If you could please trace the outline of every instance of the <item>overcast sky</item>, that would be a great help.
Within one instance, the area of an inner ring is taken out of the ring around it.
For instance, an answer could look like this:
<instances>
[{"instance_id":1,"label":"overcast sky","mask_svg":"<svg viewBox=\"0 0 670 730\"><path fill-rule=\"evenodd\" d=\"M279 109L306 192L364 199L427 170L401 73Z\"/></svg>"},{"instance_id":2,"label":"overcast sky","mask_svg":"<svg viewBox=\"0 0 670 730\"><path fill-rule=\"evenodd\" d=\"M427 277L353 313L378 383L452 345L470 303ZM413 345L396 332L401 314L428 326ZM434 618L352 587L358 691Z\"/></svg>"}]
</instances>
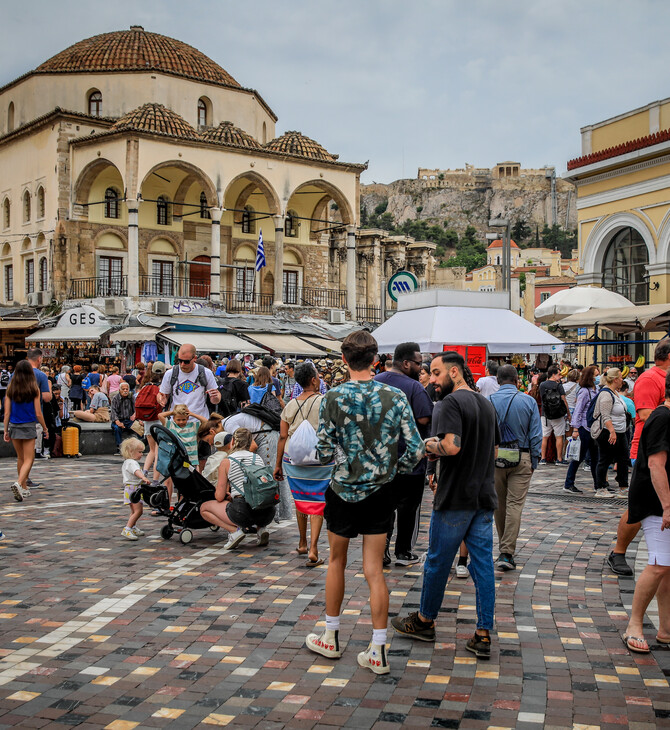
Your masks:
<instances>
[{"instance_id":1,"label":"overcast sky","mask_svg":"<svg viewBox=\"0 0 670 730\"><path fill-rule=\"evenodd\" d=\"M147 30L175 37L200 49L232 74L243 86L257 89L279 117L277 133L296 128L348 162L370 162L362 181L389 182L402 177L416 177L418 167L458 168L467 163L490 168L498 161L517 160L526 168L551 164L564 172L567 160L580 154L579 128L669 95L670 42L670 3L665 0L374 0L281 0L201 0L195 3L171 0L115 0L111 2L72 0L33 0L29 3L0 0L0 84L14 79L66 47L86 37L139 24Z\"/></svg>"}]
</instances>

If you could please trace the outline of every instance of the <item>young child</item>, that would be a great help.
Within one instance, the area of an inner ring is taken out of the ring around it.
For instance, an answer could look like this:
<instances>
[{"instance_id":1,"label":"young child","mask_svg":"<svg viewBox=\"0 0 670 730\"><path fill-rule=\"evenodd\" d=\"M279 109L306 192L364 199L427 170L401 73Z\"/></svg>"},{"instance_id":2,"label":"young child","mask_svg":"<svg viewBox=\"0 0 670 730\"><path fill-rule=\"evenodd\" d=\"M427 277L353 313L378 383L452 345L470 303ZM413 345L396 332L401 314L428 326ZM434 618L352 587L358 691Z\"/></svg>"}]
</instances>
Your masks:
<instances>
[{"instance_id":1,"label":"young child","mask_svg":"<svg viewBox=\"0 0 670 730\"><path fill-rule=\"evenodd\" d=\"M216 450L215 453L209 456L202 471L203 476L215 486L217 485L219 467L223 459L227 457L232 444L232 434L222 431L213 436L213 444Z\"/></svg>"},{"instance_id":2,"label":"young child","mask_svg":"<svg viewBox=\"0 0 670 730\"><path fill-rule=\"evenodd\" d=\"M192 413L185 404L176 405L173 410L159 413L158 417L162 425L177 436L182 442L187 452L192 466L197 468L198 464L198 449L197 436L198 430L202 424L206 423L209 420L197 414Z\"/></svg>"},{"instance_id":3,"label":"young child","mask_svg":"<svg viewBox=\"0 0 670 730\"><path fill-rule=\"evenodd\" d=\"M136 524L143 512L143 506L141 501L135 504L131 502L130 497L142 483L149 483L142 470L139 461L144 451L144 445L138 438L128 438L121 445L120 450L124 460L122 468L122 474L124 486L124 504L129 505L131 513L126 526L121 533L124 538L135 541L145 534Z\"/></svg>"}]
</instances>

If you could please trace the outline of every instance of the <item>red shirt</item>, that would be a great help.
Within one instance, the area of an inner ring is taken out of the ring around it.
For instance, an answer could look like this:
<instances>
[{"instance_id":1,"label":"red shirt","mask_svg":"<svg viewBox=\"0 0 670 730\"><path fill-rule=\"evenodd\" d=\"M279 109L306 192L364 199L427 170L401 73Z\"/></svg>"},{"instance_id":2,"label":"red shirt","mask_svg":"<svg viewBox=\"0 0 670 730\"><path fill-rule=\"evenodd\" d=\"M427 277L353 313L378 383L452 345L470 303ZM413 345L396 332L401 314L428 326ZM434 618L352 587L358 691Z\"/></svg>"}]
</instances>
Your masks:
<instances>
[{"instance_id":1,"label":"red shirt","mask_svg":"<svg viewBox=\"0 0 670 730\"><path fill-rule=\"evenodd\" d=\"M643 372L636 380L633 395L637 415L640 409L646 409L653 410L665 402L665 387L666 371L657 366L654 366L648 370ZM630 452L630 459L636 459L640 437L644 423L636 414L634 435Z\"/></svg>"}]
</instances>

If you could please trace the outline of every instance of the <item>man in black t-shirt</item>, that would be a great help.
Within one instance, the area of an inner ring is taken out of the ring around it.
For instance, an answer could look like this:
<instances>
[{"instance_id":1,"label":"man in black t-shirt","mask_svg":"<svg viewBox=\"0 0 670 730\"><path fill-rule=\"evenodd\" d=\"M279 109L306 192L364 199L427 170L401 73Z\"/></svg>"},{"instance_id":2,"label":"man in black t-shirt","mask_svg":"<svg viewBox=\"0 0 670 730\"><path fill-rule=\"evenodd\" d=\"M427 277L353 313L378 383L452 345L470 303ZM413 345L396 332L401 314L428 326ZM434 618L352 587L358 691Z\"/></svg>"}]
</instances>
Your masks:
<instances>
[{"instance_id":1,"label":"man in black t-shirt","mask_svg":"<svg viewBox=\"0 0 670 730\"><path fill-rule=\"evenodd\" d=\"M563 441L567 426L566 417L570 412L565 393L561 380L560 370L553 365L547 370L548 379L540 384L539 393L542 405L542 428L543 436L541 450L541 459L540 464L546 464L546 452L549 439L553 431L555 436L557 457L557 462L561 464L568 464L563 459Z\"/></svg>"},{"instance_id":2,"label":"man in black t-shirt","mask_svg":"<svg viewBox=\"0 0 670 730\"><path fill-rule=\"evenodd\" d=\"M430 530L430 542L425 564L420 609L406 617L395 617L391 624L399 633L426 641L435 641L434 621L438 614L453 561L461 542L465 542L470 554L471 568L477 595L477 625L475 634L467 643L466 648L480 658L489 658L491 643L489 632L493 627L495 595L493 552L493 514L498 504L494 478L496 450L500 437L494 408L486 398L472 390L464 380L465 362L457 352L444 352L431 362L431 379L442 402L437 424L437 436L426 441L426 450L431 459L440 458L440 474L436 488Z\"/></svg>"}]
</instances>

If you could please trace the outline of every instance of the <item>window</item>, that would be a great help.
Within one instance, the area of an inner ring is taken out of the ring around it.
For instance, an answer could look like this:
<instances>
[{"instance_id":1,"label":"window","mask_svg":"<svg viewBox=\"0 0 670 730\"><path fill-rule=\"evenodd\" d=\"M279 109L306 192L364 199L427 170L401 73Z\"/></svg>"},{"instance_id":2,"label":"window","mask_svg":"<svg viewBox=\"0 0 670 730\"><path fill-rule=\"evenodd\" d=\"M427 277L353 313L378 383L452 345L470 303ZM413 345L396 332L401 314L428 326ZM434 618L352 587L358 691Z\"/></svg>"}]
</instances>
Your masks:
<instances>
[{"instance_id":1,"label":"window","mask_svg":"<svg viewBox=\"0 0 670 730\"><path fill-rule=\"evenodd\" d=\"M262 131L262 140L263 144L267 144L267 127L266 122L263 122Z\"/></svg>"},{"instance_id":2,"label":"window","mask_svg":"<svg viewBox=\"0 0 670 730\"><path fill-rule=\"evenodd\" d=\"M202 98L198 100L197 108L198 126L207 126L207 106L204 100Z\"/></svg>"},{"instance_id":3,"label":"window","mask_svg":"<svg viewBox=\"0 0 670 730\"><path fill-rule=\"evenodd\" d=\"M605 253L603 269L603 286L624 296L637 305L649 303L649 290L646 278L646 266L649 260L647 247L641 235L634 228L628 227L619 231L611 241Z\"/></svg>"},{"instance_id":4,"label":"window","mask_svg":"<svg viewBox=\"0 0 670 730\"><path fill-rule=\"evenodd\" d=\"M5 300L8 302L12 302L14 298L13 287L13 265L5 265Z\"/></svg>"},{"instance_id":5,"label":"window","mask_svg":"<svg viewBox=\"0 0 670 730\"><path fill-rule=\"evenodd\" d=\"M540 296L540 301L541 303L546 301L550 296L550 293L548 292L542 292Z\"/></svg>"},{"instance_id":6,"label":"window","mask_svg":"<svg viewBox=\"0 0 670 730\"><path fill-rule=\"evenodd\" d=\"M284 270L283 273L283 302L286 304L298 304L298 271Z\"/></svg>"},{"instance_id":7,"label":"window","mask_svg":"<svg viewBox=\"0 0 670 730\"><path fill-rule=\"evenodd\" d=\"M26 294L32 294L35 290L35 265L34 259L26 259L25 266L25 290Z\"/></svg>"},{"instance_id":8,"label":"window","mask_svg":"<svg viewBox=\"0 0 670 730\"><path fill-rule=\"evenodd\" d=\"M174 296L174 265L173 261L157 260L152 261L152 276L149 294L156 295L161 295Z\"/></svg>"},{"instance_id":9,"label":"window","mask_svg":"<svg viewBox=\"0 0 670 730\"><path fill-rule=\"evenodd\" d=\"M44 188L40 186L37 193L37 219L43 219L45 216L45 193Z\"/></svg>"},{"instance_id":10,"label":"window","mask_svg":"<svg viewBox=\"0 0 670 730\"><path fill-rule=\"evenodd\" d=\"M23 196L23 222L26 223L30 221L31 215L31 205L30 192L26 190Z\"/></svg>"},{"instance_id":11,"label":"window","mask_svg":"<svg viewBox=\"0 0 670 730\"><path fill-rule=\"evenodd\" d=\"M7 118L7 131L9 132L13 131L15 123L15 110L14 103L11 101L8 107Z\"/></svg>"},{"instance_id":12,"label":"window","mask_svg":"<svg viewBox=\"0 0 670 730\"><path fill-rule=\"evenodd\" d=\"M285 220L285 224L284 233L285 237L297 237L298 233L298 227L299 223L297 219L297 215L295 211L289 210L286 216Z\"/></svg>"},{"instance_id":13,"label":"window","mask_svg":"<svg viewBox=\"0 0 670 730\"><path fill-rule=\"evenodd\" d=\"M48 287L48 281L47 260L45 257L41 257L39 264L39 291L46 291Z\"/></svg>"},{"instance_id":14,"label":"window","mask_svg":"<svg viewBox=\"0 0 670 730\"><path fill-rule=\"evenodd\" d=\"M241 220L242 233L255 233L255 228L254 211L251 206L245 206L244 210L242 214L242 222Z\"/></svg>"},{"instance_id":15,"label":"window","mask_svg":"<svg viewBox=\"0 0 670 730\"><path fill-rule=\"evenodd\" d=\"M11 219L11 205L9 199L5 198L3 202L3 209L2 213L3 221L3 226L5 229L10 227Z\"/></svg>"},{"instance_id":16,"label":"window","mask_svg":"<svg viewBox=\"0 0 670 730\"><path fill-rule=\"evenodd\" d=\"M252 267L236 268L236 285L237 301L246 301L248 302L253 300L254 289L255 269Z\"/></svg>"},{"instance_id":17,"label":"window","mask_svg":"<svg viewBox=\"0 0 670 730\"><path fill-rule=\"evenodd\" d=\"M202 191L199 198L200 206L200 219L209 219L210 217L209 208L207 199L206 195L204 191Z\"/></svg>"},{"instance_id":18,"label":"window","mask_svg":"<svg viewBox=\"0 0 670 730\"><path fill-rule=\"evenodd\" d=\"M113 188L111 187L106 189L105 194L105 212L104 214L106 218L115 219L119 219L119 193Z\"/></svg>"},{"instance_id":19,"label":"window","mask_svg":"<svg viewBox=\"0 0 670 730\"><path fill-rule=\"evenodd\" d=\"M167 196L162 195L157 198L157 225L170 225L172 221L172 217L170 207L170 202Z\"/></svg>"},{"instance_id":20,"label":"window","mask_svg":"<svg viewBox=\"0 0 670 730\"><path fill-rule=\"evenodd\" d=\"M123 284L123 259L119 257L105 256L100 256L98 260L98 296L120 296L125 295Z\"/></svg>"},{"instance_id":21,"label":"window","mask_svg":"<svg viewBox=\"0 0 670 730\"><path fill-rule=\"evenodd\" d=\"M98 91L94 91L90 93L88 100L88 112L90 116L97 117L102 117L102 93Z\"/></svg>"}]
</instances>

